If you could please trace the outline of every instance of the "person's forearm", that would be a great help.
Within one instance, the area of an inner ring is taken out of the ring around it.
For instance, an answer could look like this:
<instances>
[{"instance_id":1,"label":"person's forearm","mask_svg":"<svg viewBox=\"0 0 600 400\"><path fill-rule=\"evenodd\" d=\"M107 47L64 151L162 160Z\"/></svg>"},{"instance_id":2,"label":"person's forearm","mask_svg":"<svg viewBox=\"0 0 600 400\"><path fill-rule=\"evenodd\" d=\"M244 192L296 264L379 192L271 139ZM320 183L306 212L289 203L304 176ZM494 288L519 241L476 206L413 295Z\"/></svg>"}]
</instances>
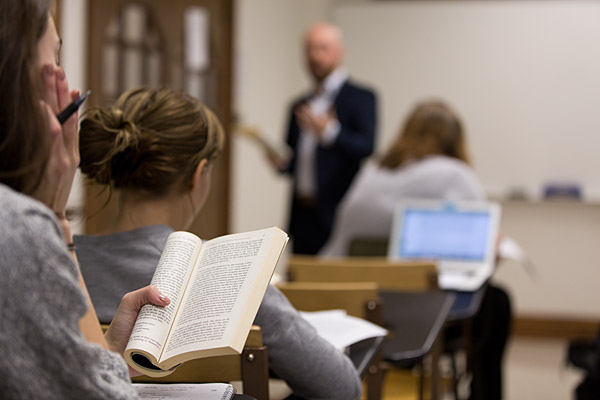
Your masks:
<instances>
[{"instance_id":1,"label":"person's forearm","mask_svg":"<svg viewBox=\"0 0 600 400\"><path fill-rule=\"evenodd\" d=\"M87 341L100 344L103 348L108 349L108 345L105 339L98 319L80 270L78 270L78 280L81 288L85 294L87 299L88 308L86 312L79 322L80 330ZM75 249L73 245L73 239L70 224L65 215L57 215L62 230L66 245L77 266L79 266Z\"/></svg>"},{"instance_id":2,"label":"person's forearm","mask_svg":"<svg viewBox=\"0 0 600 400\"><path fill-rule=\"evenodd\" d=\"M105 349L110 349L106 341L90 297L80 271L79 273L79 283L87 298L88 307L87 311L81 319L80 318L79 324L81 331L87 341L100 344ZM74 257L76 258L74 252L72 252Z\"/></svg>"}]
</instances>

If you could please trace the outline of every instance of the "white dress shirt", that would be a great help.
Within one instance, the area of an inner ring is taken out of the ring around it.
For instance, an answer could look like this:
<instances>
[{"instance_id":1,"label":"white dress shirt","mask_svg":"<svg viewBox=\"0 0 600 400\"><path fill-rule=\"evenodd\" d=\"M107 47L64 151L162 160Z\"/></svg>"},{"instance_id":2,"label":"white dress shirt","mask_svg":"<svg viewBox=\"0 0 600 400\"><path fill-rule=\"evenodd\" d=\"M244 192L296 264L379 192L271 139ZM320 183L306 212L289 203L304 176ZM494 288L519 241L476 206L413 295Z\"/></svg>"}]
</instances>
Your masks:
<instances>
[{"instance_id":1,"label":"white dress shirt","mask_svg":"<svg viewBox=\"0 0 600 400\"><path fill-rule=\"evenodd\" d=\"M296 169L296 194L303 197L317 197L316 172L316 149L319 144L323 146L331 145L336 139L341 129L340 122L336 119L328 123L320 139L318 137L315 132L307 131L301 128L297 150ZM318 93L309 100L307 104L315 115L323 115L329 112L334 104L335 100L340 89L344 83L348 78L348 73L346 69L342 67L338 67L324 80Z\"/></svg>"}]
</instances>

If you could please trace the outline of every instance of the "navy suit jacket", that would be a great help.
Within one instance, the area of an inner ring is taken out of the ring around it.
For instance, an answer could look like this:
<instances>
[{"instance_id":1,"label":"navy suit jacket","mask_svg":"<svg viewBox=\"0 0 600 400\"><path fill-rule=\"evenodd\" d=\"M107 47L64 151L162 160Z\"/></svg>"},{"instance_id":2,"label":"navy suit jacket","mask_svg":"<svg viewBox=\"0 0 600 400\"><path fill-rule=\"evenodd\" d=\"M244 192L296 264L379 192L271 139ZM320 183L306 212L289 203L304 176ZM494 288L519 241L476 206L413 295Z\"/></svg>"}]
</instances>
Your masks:
<instances>
[{"instance_id":1,"label":"navy suit jacket","mask_svg":"<svg viewBox=\"0 0 600 400\"><path fill-rule=\"evenodd\" d=\"M337 205L344 195L350 185L360 166L362 160L372 154L374 148L376 124L376 99L374 93L370 90L346 81L340 89L334 102L334 106L341 129L337 138L331 145L327 146L318 145L316 153L316 171L317 201L316 206L320 221L324 227L331 229ZM301 132L293 109L310 98L306 96L295 102L291 110L287 140L288 145L294 150L294 154L289 165L287 172L294 174L296 163L295 154ZM294 213L292 208L291 225L293 225Z\"/></svg>"}]
</instances>

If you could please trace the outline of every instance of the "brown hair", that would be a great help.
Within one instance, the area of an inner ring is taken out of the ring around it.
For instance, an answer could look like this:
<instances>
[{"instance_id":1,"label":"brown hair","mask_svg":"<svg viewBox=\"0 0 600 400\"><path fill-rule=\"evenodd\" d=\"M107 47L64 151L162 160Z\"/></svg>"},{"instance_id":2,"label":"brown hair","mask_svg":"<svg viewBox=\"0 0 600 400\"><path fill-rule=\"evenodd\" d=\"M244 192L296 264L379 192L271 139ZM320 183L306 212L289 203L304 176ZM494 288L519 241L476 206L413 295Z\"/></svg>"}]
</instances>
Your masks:
<instances>
[{"instance_id":1,"label":"brown hair","mask_svg":"<svg viewBox=\"0 0 600 400\"><path fill-rule=\"evenodd\" d=\"M49 156L49 127L45 111L39 104L42 97L41 67L38 62L37 43L47 29L50 9L53 3L49 0L12 0L0 2L0 105L0 177L0 181L18 191L30 194L40 185Z\"/></svg>"},{"instance_id":2,"label":"brown hair","mask_svg":"<svg viewBox=\"0 0 600 400\"><path fill-rule=\"evenodd\" d=\"M387 168L396 168L409 161L417 160L430 155L443 155L459 159L470 164L466 149L465 139L460 120L452 110L452 109L440 101L427 101L417 105L408 118L395 142L381 160L380 165Z\"/></svg>"},{"instance_id":3,"label":"brown hair","mask_svg":"<svg viewBox=\"0 0 600 400\"><path fill-rule=\"evenodd\" d=\"M123 93L112 107L89 109L81 123L80 138L81 170L88 178L101 185L110 185L116 189L142 190L157 196L166 194L174 184L188 185L201 159L215 160L223 149L224 135L223 129L215 114L198 100L186 94L167 88L156 89L144 88L136 88Z\"/></svg>"}]
</instances>

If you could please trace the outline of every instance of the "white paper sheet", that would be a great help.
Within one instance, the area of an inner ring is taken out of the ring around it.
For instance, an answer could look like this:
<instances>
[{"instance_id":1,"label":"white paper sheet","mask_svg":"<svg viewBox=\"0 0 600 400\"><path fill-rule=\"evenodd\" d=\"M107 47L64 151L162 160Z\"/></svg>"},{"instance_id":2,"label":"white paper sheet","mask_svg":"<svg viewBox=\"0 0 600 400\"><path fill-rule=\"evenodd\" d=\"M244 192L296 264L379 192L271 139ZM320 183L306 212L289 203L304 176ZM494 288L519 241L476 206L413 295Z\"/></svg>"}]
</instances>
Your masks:
<instances>
[{"instance_id":1,"label":"white paper sheet","mask_svg":"<svg viewBox=\"0 0 600 400\"><path fill-rule=\"evenodd\" d=\"M232 399L236 391L231 384L217 383L195 384L151 384L135 383L133 385L138 393L139 399L166 400L176 399L181 400L215 400Z\"/></svg>"},{"instance_id":2,"label":"white paper sheet","mask_svg":"<svg viewBox=\"0 0 600 400\"><path fill-rule=\"evenodd\" d=\"M329 342L335 347L342 350L354 343L370 338L387 335L388 331L381 327L363 319L347 315L344 310L325 310L327 311L309 312L300 312L301 315L316 329L320 336Z\"/></svg>"}]
</instances>

